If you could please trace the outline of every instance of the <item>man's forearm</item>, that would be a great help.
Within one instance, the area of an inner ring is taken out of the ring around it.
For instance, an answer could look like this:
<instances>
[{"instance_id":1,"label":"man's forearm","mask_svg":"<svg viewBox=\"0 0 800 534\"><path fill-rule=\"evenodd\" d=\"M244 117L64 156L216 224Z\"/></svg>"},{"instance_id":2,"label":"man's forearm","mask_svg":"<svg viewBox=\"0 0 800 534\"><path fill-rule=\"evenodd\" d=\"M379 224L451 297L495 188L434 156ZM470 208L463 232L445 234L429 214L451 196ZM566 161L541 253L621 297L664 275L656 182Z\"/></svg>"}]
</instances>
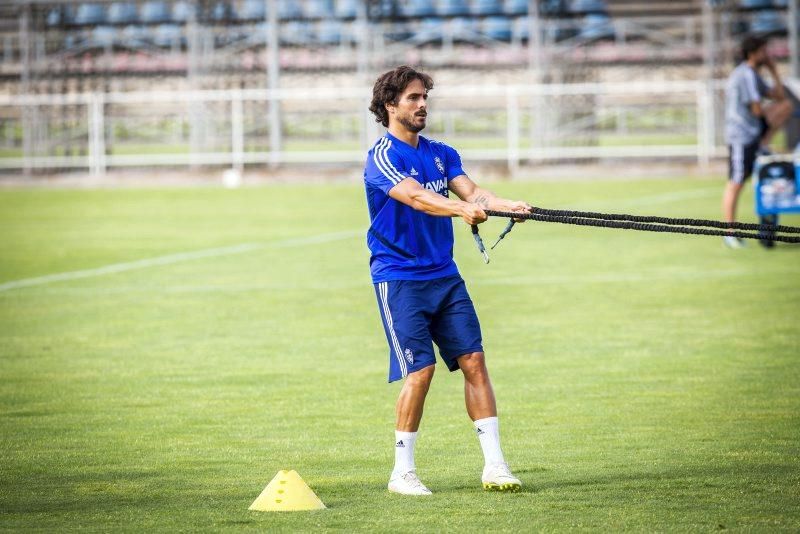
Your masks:
<instances>
[{"instance_id":1,"label":"man's forearm","mask_svg":"<svg viewBox=\"0 0 800 534\"><path fill-rule=\"evenodd\" d=\"M477 187L475 191L467 201L477 204L485 210L508 211L513 209L512 205L512 201L499 197L490 191Z\"/></svg>"},{"instance_id":2,"label":"man's forearm","mask_svg":"<svg viewBox=\"0 0 800 534\"><path fill-rule=\"evenodd\" d=\"M770 73L773 80L774 86L772 89L772 99L778 101L783 100L786 96L784 91L783 84L777 69L775 66L771 66L767 69L771 72Z\"/></svg>"},{"instance_id":3,"label":"man's forearm","mask_svg":"<svg viewBox=\"0 0 800 534\"><path fill-rule=\"evenodd\" d=\"M439 194L428 190L422 189L414 193L411 197L412 202L411 207L416 210L421 211L430 215L443 216L463 216L463 202L459 200L450 199Z\"/></svg>"}]
</instances>

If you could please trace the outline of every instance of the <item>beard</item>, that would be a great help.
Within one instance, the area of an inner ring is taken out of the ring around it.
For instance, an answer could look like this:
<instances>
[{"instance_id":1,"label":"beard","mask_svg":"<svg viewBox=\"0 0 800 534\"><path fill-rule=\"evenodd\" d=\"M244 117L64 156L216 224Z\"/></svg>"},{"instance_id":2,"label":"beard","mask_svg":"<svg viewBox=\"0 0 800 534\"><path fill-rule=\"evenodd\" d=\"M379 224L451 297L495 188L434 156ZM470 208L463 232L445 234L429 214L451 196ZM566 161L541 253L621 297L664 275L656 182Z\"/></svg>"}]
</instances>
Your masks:
<instances>
[{"instance_id":1,"label":"beard","mask_svg":"<svg viewBox=\"0 0 800 534\"><path fill-rule=\"evenodd\" d=\"M426 125L426 116L421 116L415 115L410 117L403 117L398 119L399 122L410 131L414 133L418 133L424 129ZM418 123L413 122L419 118L423 118L421 125Z\"/></svg>"}]
</instances>

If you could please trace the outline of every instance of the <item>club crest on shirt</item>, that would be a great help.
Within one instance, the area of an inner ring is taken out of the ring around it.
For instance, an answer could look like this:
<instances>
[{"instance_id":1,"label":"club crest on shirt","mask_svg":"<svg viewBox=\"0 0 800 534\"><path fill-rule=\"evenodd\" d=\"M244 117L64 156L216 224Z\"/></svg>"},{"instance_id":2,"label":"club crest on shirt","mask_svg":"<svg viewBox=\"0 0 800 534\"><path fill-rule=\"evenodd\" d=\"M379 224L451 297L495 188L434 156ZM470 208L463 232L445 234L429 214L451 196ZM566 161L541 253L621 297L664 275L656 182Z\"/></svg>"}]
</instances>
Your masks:
<instances>
[{"instance_id":1,"label":"club crest on shirt","mask_svg":"<svg viewBox=\"0 0 800 534\"><path fill-rule=\"evenodd\" d=\"M404 352L405 359L407 360L409 364L413 364L413 353L410 349L406 348Z\"/></svg>"},{"instance_id":2,"label":"club crest on shirt","mask_svg":"<svg viewBox=\"0 0 800 534\"><path fill-rule=\"evenodd\" d=\"M440 173L444 174L445 170L444 165L441 159L437 156L434 159L435 164Z\"/></svg>"}]
</instances>

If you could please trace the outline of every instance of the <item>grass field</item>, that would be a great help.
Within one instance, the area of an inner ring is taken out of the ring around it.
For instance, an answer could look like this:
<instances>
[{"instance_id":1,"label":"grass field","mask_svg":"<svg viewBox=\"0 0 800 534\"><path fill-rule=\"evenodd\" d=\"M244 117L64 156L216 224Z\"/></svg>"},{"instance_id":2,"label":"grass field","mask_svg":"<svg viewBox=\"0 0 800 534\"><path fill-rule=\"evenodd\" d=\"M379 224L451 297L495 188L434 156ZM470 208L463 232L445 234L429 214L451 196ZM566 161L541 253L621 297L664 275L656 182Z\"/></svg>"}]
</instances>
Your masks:
<instances>
[{"instance_id":1,"label":"grass field","mask_svg":"<svg viewBox=\"0 0 800 534\"><path fill-rule=\"evenodd\" d=\"M481 453L463 406L461 377L439 368L429 397L417 447L417 471L435 495L417 500L389 494L385 488L393 456L393 407L399 384L386 385L387 349L368 273L363 192L358 185L268 186L230 191L215 188L120 190L0 190L0 455L0 530L119 531L611 531L796 531L800 526L800 248L786 245L765 252L755 243L741 251L726 250L718 238L666 235L532 223L520 226L492 253L492 263L484 266L466 227L456 220L456 259L477 306L500 409L502 439L507 460L526 485L521 494L487 494L480 489ZM718 218L721 180L672 180L494 183L495 191L543 206ZM279 469L296 469L329 507L322 512L253 513L246 509ZM491 242L504 225L495 219L483 226L484 240ZM740 211L753 221L750 189ZM783 223L800 225L799 217L783 217Z\"/></svg>"}]
</instances>

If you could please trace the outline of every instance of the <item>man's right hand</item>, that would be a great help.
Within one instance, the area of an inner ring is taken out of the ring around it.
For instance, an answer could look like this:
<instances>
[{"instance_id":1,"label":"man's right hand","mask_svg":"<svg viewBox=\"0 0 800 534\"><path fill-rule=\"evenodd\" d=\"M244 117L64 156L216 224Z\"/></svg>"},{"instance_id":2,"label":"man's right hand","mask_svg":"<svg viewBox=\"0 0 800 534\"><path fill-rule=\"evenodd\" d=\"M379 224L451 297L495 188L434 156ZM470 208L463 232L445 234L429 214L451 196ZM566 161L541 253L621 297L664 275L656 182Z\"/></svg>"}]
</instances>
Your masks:
<instances>
[{"instance_id":1,"label":"man's right hand","mask_svg":"<svg viewBox=\"0 0 800 534\"><path fill-rule=\"evenodd\" d=\"M486 221L488 217L484 211L479 205L463 201L460 215L468 225L475 225Z\"/></svg>"}]
</instances>

